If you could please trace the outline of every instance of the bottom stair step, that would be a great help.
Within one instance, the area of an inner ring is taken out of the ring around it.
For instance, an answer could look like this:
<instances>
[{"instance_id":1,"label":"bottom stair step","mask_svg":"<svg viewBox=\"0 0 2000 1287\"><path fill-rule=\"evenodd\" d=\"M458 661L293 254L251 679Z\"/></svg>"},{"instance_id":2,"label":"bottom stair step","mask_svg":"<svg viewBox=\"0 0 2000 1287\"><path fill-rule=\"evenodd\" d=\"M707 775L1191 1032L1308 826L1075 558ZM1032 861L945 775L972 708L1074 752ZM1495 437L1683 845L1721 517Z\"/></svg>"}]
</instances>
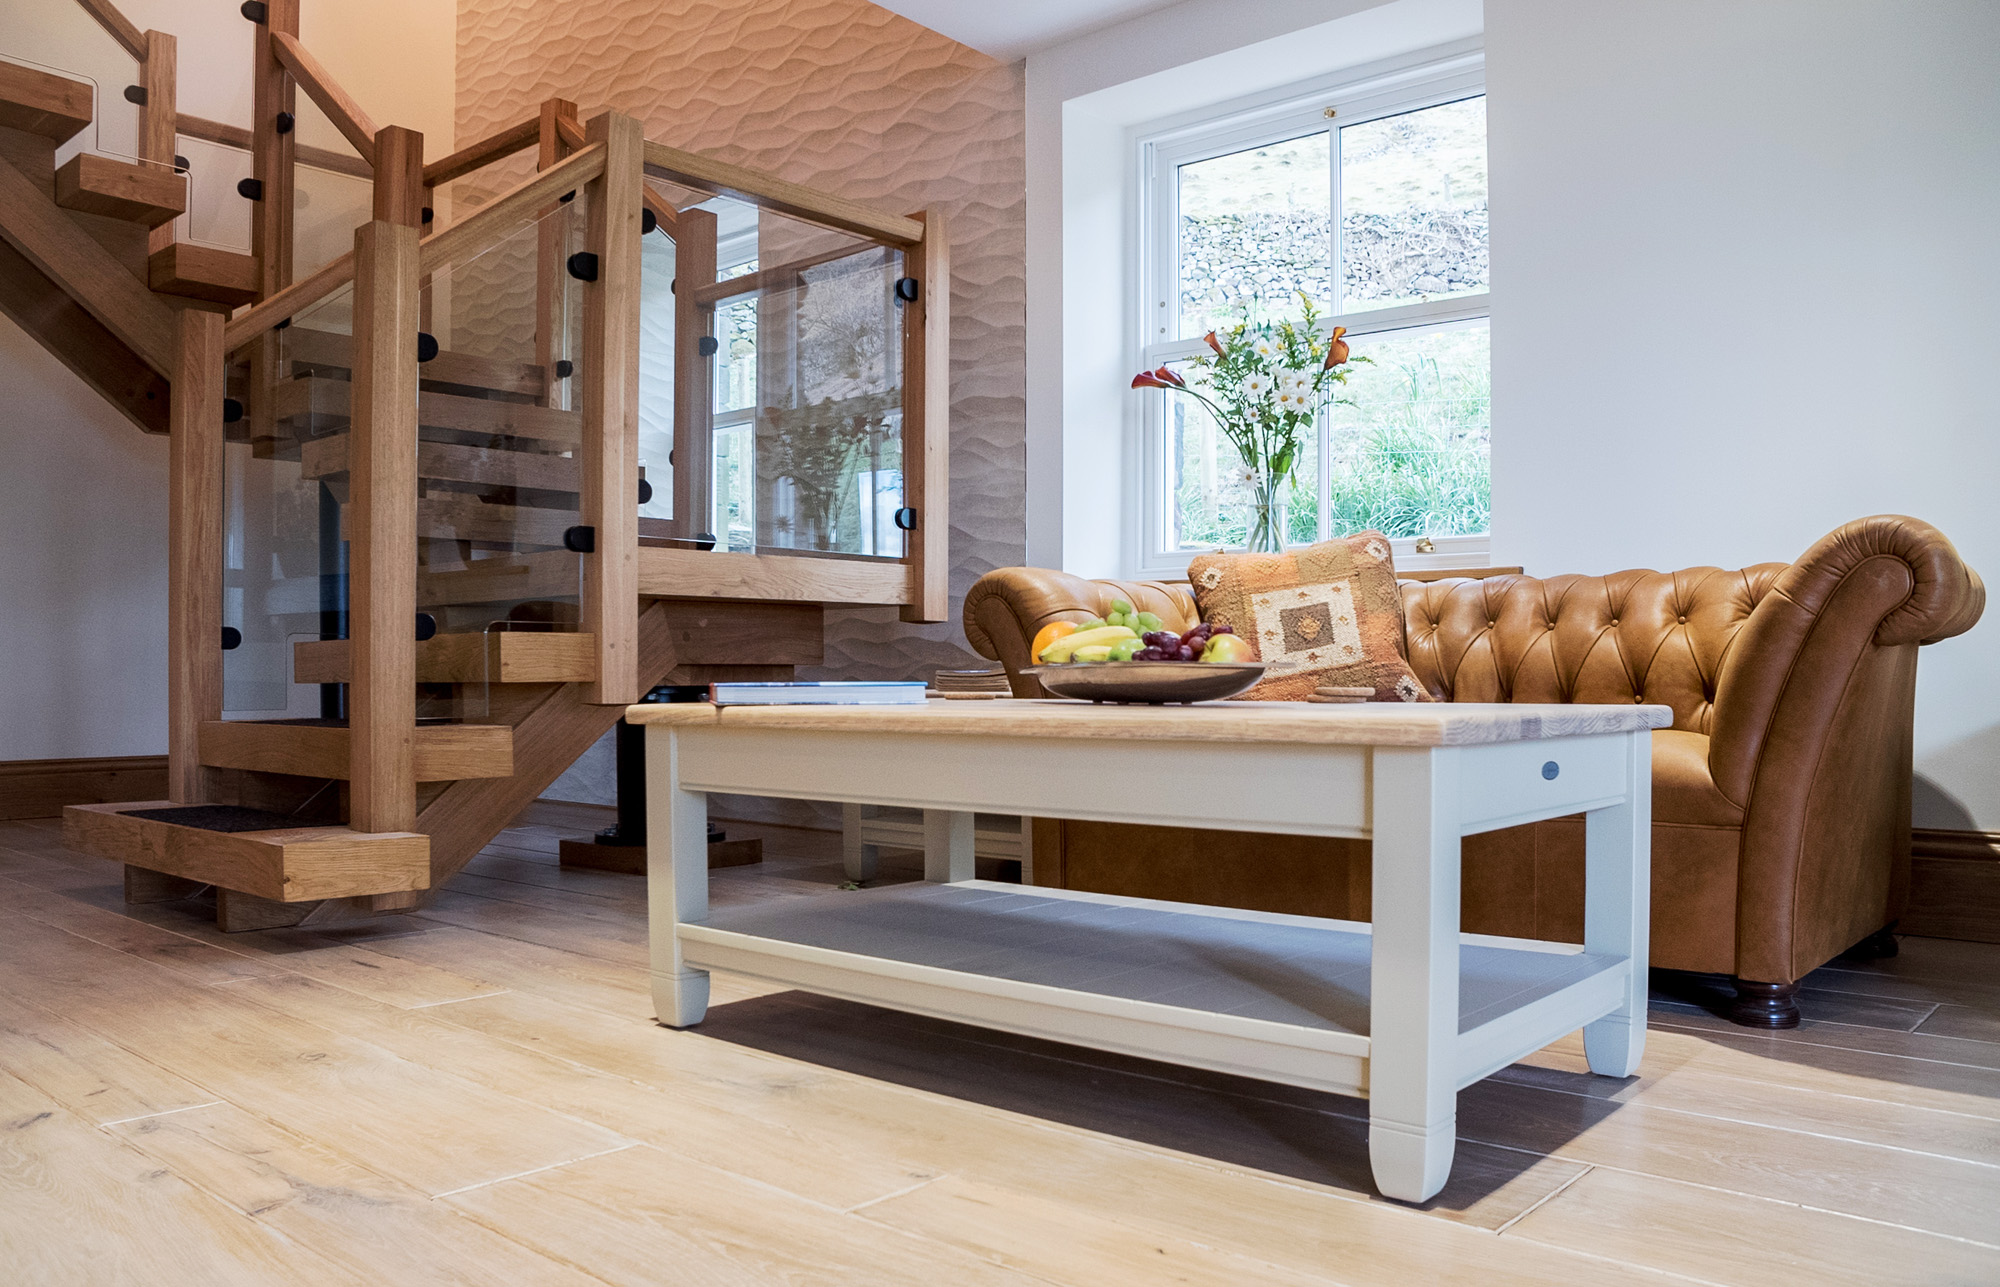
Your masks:
<instances>
[{"instance_id":1,"label":"bottom stair step","mask_svg":"<svg viewBox=\"0 0 2000 1287\"><path fill-rule=\"evenodd\" d=\"M230 806L180 806L163 801L68 806L64 812L65 843L70 849L152 871L285 903L416 891L429 888L429 837L409 832L365 833L338 826L265 826L261 829L236 829L283 821L282 817Z\"/></svg>"}]
</instances>

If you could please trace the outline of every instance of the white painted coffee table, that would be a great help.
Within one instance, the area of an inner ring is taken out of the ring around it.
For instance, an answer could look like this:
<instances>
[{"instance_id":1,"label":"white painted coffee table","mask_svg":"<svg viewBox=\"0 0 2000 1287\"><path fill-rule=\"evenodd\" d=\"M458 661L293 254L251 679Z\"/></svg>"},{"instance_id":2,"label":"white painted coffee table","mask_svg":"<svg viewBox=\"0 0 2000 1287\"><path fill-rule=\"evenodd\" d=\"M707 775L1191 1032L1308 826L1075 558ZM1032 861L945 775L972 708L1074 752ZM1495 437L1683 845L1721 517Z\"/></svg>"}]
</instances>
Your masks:
<instances>
[{"instance_id":1,"label":"white painted coffee table","mask_svg":"<svg viewBox=\"0 0 2000 1287\"><path fill-rule=\"evenodd\" d=\"M1592 1071L1616 1077L1636 1071L1644 1044L1650 841L1650 730L1671 722L1666 706L1221 704L1157 708L1005 700L895 708L638 706L626 718L647 726L651 963L660 1022L682 1028L704 1018L710 969L733 971L825 994L1071 1043L1370 1098L1370 1162L1383 1194L1417 1202L1444 1185L1454 1152L1456 1091L1580 1027ZM974 880L973 811L1373 839L1373 924L1260 913ZM927 882L712 910L707 903L707 794L715 791L924 808ZM1460 836L1580 812L1587 815L1585 943L1568 945L1460 934Z\"/></svg>"}]
</instances>

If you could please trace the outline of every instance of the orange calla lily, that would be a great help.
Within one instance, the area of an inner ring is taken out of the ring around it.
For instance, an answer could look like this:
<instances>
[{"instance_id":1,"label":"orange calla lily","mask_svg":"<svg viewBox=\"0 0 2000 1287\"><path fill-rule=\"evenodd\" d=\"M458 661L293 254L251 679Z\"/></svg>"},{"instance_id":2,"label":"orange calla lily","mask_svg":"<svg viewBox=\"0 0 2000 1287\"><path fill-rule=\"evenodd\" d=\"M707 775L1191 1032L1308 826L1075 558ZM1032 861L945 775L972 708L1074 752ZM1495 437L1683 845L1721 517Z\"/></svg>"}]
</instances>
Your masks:
<instances>
[{"instance_id":1,"label":"orange calla lily","mask_svg":"<svg viewBox=\"0 0 2000 1287\"><path fill-rule=\"evenodd\" d=\"M1217 337L1217 333L1212 330L1203 337L1205 341L1217 356L1224 356L1225 352Z\"/></svg>"},{"instance_id":2,"label":"orange calla lily","mask_svg":"<svg viewBox=\"0 0 2000 1287\"><path fill-rule=\"evenodd\" d=\"M1349 360L1351 350L1349 346L1342 338L1347 328L1336 325L1331 334L1327 356L1322 369L1330 369Z\"/></svg>"}]
</instances>

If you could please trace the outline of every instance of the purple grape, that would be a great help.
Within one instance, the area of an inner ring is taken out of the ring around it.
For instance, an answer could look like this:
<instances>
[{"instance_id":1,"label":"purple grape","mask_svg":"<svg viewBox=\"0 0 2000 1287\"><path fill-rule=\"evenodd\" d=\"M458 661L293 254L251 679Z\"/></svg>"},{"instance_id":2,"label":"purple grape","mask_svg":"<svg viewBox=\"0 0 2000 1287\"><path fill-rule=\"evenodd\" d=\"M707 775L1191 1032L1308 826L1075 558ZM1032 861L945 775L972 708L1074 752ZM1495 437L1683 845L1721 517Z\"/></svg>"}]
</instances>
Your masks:
<instances>
[{"instance_id":1,"label":"purple grape","mask_svg":"<svg viewBox=\"0 0 2000 1287\"><path fill-rule=\"evenodd\" d=\"M1178 660L1185 662L1196 661L1197 655L1196 649L1184 643L1178 650Z\"/></svg>"},{"instance_id":2,"label":"purple grape","mask_svg":"<svg viewBox=\"0 0 2000 1287\"><path fill-rule=\"evenodd\" d=\"M1211 635L1234 634L1233 627L1226 624L1213 626L1211 629Z\"/></svg>"}]
</instances>

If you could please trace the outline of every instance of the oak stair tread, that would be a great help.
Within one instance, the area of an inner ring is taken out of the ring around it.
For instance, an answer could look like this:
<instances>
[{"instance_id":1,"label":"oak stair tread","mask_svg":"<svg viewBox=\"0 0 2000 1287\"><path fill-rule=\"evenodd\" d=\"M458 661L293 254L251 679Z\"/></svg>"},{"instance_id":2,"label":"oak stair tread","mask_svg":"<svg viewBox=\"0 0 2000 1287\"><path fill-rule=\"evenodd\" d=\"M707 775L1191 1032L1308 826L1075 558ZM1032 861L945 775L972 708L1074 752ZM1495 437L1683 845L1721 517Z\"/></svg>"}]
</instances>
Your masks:
<instances>
[{"instance_id":1,"label":"oak stair tread","mask_svg":"<svg viewBox=\"0 0 2000 1287\"><path fill-rule=\"evenodd\" d=\"M524 402L503 401L435 391L419 390L419 428L540 440L571 448L581 445L581 413ZM321 434L347 427L351 417L351 382L326 376L304 376L279 383L274 394L273 416L299 430ZM420 368L421 372L435 366L442 356Z\"/></svg>"},{"instance_id":2,"label":"oak stair tread","mask_svg":"<svg viewBox=\"0 0 2000 1287\"><path fill-rule=\"evenodd\" d=\"M93 117L93 89L89 83L9 62L0 62L0 126L41 136L59 147L91 124Z\"/></svg>"},{"instance_id":3,"label":"oak stair tread","mask_svg":"<svg viewBox=\"0 0 2000 1287\"><path fill-rule=\"evenodd\" d=\"M581 485L580 463L572 456L420 441L417 456L417 476L422 479L578 493ZM346 475L349 465L349 435L344 431L305 441L301 450L301 475L310 480ZM420 395L420 400L439 395Z\"/></svg>"},{"instance_id":4,"label":"oak stair tread","mask_svg":"<svg viewBox=\"0 0 2000 1287\"><path fill-rule=\"evenodd\" d=\"M441 350L434 359L419 366L420 384L442 384L540 399L547 386L543 368L537 365L487 357L454 350ZM353 341L348 335L309 326L291 326L280 332L284 339L287 359L312 366L351 370Z\"/></svg>"},{"instance_id":5,"label":"oak stair tread","mask_svg":"<svg viewBox=\"0 0 2000 1287\"><path fill-rule=\"evenodd\" d=\"M200 763L209 767L279 773L308 778L349 780L351 729L333 721L217 721L202 722L198 735ZM413 742L414 777L422 783L510 777L514 772L514 730L506 724L455 724L416 725Z\"/></svg>"},{"instance_id":6,"label":"oak stair tread","mask_svg":"<svg viewBox=\"0 0 2000 1287\"><path fill-rule=\"evenodd\" d=\"M68 210L116 219L152 229L172 221L187 209L187 181L184 176L166 169L79 152L55 172L56 203Z\"/></svg>"},{"instance_id":7,"label":"oak stair tread","mask_svg":"<svg viewBox=\"0 0 2000 1287\"><path fill-rule=\"evenodd\" d=\"M64 813L64 843L71 849L148 870L284 903L418 891L430 887L430 840L416 832L365 833L342 826L313 825L261 831L223 832L130 816L134 812L177 807L170 801L150 801L66 806Z\"/></svg>"},{"instance_id":8,"label":"oak stair tread","mask_svg":"<svg viewBox=\"0 0 2000 1287\"><path fill-rule=\"evenodd\" d=\"M148 284L153 291L232 306L249 303L257 297L259 286L259 265L253 256L176 241L153 253L148 260Z\"/></svg>"},{"instance_id":9,"label":"oak stair tread","mask_svg":"<svg viewBox=\"0 0 2000 1287\"><path fill-rule=\"evenodd\" d=\"M422 683L551 683L592 682L597 674L594 635L577 631L501 631L440 634L416 644L417 682ZM349 642L343 639L294 643L294 683L348 683Z\"/></svg>"}]
</instances>

